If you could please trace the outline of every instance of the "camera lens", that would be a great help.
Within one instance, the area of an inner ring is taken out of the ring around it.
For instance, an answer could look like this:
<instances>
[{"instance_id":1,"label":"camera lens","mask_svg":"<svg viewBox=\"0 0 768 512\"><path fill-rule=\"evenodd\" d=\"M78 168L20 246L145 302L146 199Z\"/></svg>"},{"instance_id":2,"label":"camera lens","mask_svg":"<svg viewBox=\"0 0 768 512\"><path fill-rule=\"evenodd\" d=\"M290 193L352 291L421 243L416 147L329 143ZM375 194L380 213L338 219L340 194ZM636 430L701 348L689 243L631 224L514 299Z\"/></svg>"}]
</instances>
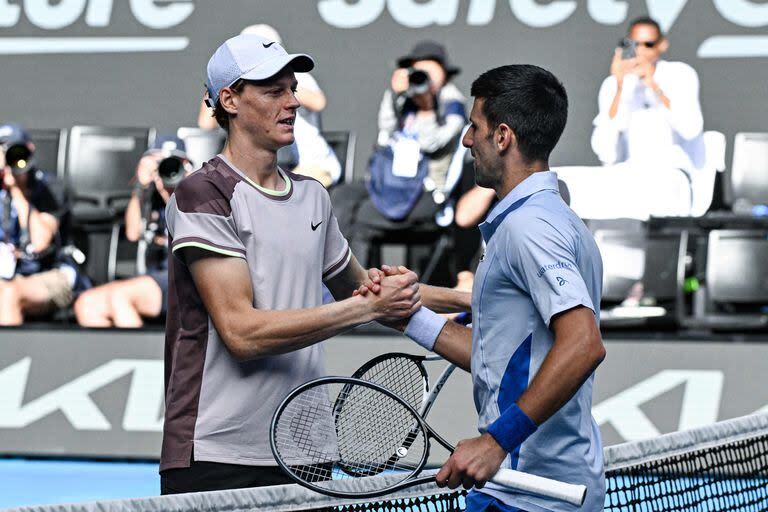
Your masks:
<instances>
[{"instance_id":1,"label":"camera lens","mask_svg":"<svg viewBox=\"0 0 768 512\"><path fill-rule=\"evenodd\" d=\"M164 159L158 164L158 173L165 187L174 187L184 178L184 163L182 159L178 157L172 156Z\"/></svg>"},{"instance_id":2,"label":"camera lens","mask_svg":"<svg viewBox=\"0 0 768 512\"><path fill-rule=\"evenodd\" d=\"M6 162L14 174L21 174L28 171L31 167L32 153L26 145L13 145L8 148L5 153Z\"/></svg>"},{"instance_id":3,"label":"camera lens","mask_svg":"<svg viewBox=\"0 0 768 512\"><path fill-rule=\"evenodd\" d=\"M423 94L429 91L430 83L429 75L425 72L417 69L411 69L408 74L409 84L407 93L411 96L416 95Z\"/></svg>"}]
</instances>

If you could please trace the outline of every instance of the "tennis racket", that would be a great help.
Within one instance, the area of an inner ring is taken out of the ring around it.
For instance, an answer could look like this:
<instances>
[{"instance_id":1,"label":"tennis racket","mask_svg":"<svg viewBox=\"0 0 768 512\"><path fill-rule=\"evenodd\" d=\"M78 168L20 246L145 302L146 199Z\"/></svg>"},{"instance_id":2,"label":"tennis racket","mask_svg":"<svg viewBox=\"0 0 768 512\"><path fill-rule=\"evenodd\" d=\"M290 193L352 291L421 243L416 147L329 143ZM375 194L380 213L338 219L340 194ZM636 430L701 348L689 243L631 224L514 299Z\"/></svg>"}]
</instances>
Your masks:
<instances>
[{"instance_id":1,"label":"tennis racket","mask_svg":"<svg viewBox=\"0 0 768 512\"><path fill-rule=\"evenodd\" d=\"M327 377L311 381L293 390L283 401L274 415L270 432L271 448L278 463L291 478L301 485L320 493L341 498L372 498L412 486L434 481L434 475L419 476L427 462L432 439L452 453L453 447L430 427L412 406L391 391L373 382L343 377ZM586 487L562 482L503 468L490 481L514 491L554 498L581 506L586 494Z\"/></svg>"},{"instance_id":2,"label":"tennis racket","mask_svg":"<svg viewBox=\"0 0 768 512\"><path fill-rule=\"evenodd\" d=\"M428 374L423 362L440 361L444 360L439 355L415 355L403 353L387 353L376 357L365 363L353 373L352 377L376 383L388 389L411 405L423 418L427 416L439 393L455 368L453 364L448 363L430 390Z\"/></svg>"}]
</instances>

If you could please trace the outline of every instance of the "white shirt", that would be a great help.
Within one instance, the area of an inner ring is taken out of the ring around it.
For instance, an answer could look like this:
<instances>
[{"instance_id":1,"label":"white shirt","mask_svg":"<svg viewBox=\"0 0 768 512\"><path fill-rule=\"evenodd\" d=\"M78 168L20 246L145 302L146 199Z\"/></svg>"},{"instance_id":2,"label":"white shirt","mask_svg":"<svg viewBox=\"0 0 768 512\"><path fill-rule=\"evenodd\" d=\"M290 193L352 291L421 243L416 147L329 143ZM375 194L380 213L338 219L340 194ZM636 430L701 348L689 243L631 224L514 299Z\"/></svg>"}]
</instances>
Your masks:
<instances>
[{"instance_id":1,"label":"white shirt","mask_svg":"<svg viewBox=\"0 0 768 512\"><path fill-rule=\"evenodd\" d=\"M294 132L298 154L298 165L318 168L327 171L330 175L332 183L336 183L340 178L341 174L341 166L333 150L328 144L318 129L300 116L296 116L294 126Z\"/></svg>"},{"instance_id":2,"label":"white shirt","mask_svg":"<svg viewBox=\"0 0 768 512\"><path fill-rule=\"evenodd\" d=\"M703 121L699 99L699 81L696 71L686 63L659 61L654 72L654 79L670 102L670 109L666 108L656 94L635 75L630 74L625 77L617 115L611 120L608 114L617 90L616 79L611 75L603 81L599 94L599 112L593 123L594 127L591 142L592 148L602 163L608 165L626 161L679 168L688 171L701 168L704 164Z\"/></svg>"}]
</instances>

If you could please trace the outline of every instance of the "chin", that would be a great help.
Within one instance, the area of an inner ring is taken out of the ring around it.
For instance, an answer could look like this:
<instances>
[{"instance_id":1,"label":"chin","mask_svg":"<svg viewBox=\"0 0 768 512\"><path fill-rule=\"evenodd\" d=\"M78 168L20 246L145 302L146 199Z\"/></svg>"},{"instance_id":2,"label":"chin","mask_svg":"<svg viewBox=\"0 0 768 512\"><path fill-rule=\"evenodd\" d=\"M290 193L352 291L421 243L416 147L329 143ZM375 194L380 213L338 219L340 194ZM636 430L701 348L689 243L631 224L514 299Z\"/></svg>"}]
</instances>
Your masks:
<instances>
[{"instance_id":1,"label":"chin","mask_svg":"<svg viewBox=\"0 0 768 512\"><path fill-rule=\"evenodd\" d=\"M495 180L494 180L475 165L474 174L475 182L478 186L486 188L494 188Z\"/></svg>"}]
</instances>

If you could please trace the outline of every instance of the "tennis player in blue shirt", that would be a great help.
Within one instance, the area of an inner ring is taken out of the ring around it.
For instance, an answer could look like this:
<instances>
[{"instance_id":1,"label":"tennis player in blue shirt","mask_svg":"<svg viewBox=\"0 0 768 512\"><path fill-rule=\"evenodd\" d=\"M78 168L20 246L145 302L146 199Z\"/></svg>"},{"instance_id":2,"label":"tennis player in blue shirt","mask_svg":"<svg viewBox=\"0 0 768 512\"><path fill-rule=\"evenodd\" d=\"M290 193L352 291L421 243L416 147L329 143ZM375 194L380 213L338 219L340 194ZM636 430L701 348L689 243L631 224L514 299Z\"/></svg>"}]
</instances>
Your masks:
<instances>
[{"instance_id":1,"label":"tennis player in blue shirt","mask_svg":"<svg viewBox=\"0 0 768 512\"><path fill-rule=\"evenodd\" d=\"M477 185L495 189L499 201L480 228L487 247L475 279L472 297L472 330L447 322L424 307L412 317L404 332L415 341L472 373L481 436L462 441L436 476L440 486L474 488L467 498L467 511L574 511L578 507L546 498L506 491L486 482L501 466L589 487L582 511L602 510L604 498L602 447L599 430L591 415L593 373L606 355L598 325L602 275L601 256L589 230L559 196L557 175L549 169L548 158L564 130L567 116L567 94L562 84L549 72L533 65L511 65L489 70L472 83L473 106L470 126L462 142L474 154Z\"/></svg>"}]
</instances>

